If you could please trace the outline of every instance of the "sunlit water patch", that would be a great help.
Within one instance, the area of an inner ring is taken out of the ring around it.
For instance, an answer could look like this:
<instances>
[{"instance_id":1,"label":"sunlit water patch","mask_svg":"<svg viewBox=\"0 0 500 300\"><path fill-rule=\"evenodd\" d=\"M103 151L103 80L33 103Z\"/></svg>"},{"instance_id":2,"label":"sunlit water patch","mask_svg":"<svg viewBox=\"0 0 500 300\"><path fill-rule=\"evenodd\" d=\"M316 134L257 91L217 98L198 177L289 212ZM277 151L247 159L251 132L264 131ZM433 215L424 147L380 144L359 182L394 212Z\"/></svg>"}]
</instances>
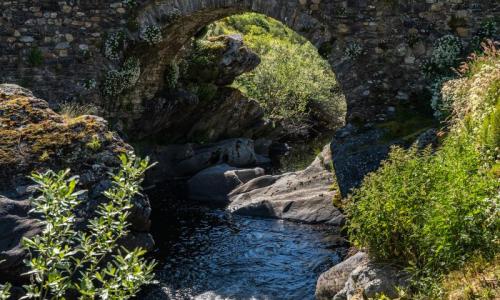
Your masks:
<instances>
[{"instance_id":1,"label":"sunlit water patch","mask_svg":"<svg viewBox=\"0 0 500 300\"><path fill-rule=\"evenodd\" d=\"M334 246L337 235L332 233L332 229L325 226L300 224L278 220L253 218L231 215L225 212L216 210L205 214L202 218L195 221L184 220L177 237L163 255L167 258L158 275L163 290L150 294L149 298L177 299L314 299L316 281L319 275L329 267L339 262L342 250Z\"/></svg>"}]
</instances>

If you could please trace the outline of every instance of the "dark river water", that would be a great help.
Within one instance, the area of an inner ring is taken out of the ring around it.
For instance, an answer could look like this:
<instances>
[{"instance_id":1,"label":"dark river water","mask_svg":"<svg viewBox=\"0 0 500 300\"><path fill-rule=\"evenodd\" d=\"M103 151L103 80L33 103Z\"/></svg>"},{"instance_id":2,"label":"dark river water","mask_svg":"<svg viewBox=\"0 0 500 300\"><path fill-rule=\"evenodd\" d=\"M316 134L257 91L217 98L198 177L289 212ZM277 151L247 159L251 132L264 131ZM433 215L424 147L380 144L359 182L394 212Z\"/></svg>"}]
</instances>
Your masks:
<instances>
[{"instance_id":1,"label":"dark river water","mask_svg":"<svg viewBox=\"0 0 500 300\"><path fill-rule=\"evenodd\" d=\"M209 210L195 218L181 218L174 238L164 248L161 253L164 259L158 272L161 290L157 289L144 298L153 299L294 299L300 300L314 299L316 281L319 275L333 265L339 262L343 248L337 247L340 238L331 228L319 225L307 225L278 220L253 218L233 215L221 210Z\"/></svg>"}]
</instances>

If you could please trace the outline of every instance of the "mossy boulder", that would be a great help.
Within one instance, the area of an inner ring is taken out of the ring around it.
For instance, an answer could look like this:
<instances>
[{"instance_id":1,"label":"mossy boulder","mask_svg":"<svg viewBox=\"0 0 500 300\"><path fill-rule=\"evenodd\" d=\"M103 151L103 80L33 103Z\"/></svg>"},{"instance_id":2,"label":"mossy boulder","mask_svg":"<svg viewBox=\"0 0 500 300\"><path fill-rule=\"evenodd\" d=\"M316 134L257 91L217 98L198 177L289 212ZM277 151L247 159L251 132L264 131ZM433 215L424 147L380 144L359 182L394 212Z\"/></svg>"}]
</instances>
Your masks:
<instances>
[{"instance_id":1,"label":"mossy boulder","mask_svg":"<svg viewBox=\"0 0 500 300\"><path fill-rule=\"evenodd\" d=\"M30 91L14 85L2 84L0 88L0 134L2 138L0 142L0 190L8 190L30 182L26 177L35 170L70 168L75 172L80 173L93 165L98 164L107 167L114 167L118 165L117 155L133 149L126 144L114 133L108 130L106 121L100 117L87 115L71 118L62 116L50 109L47 102L32 95Z\"/></svg>"},{"instance_id":2,"label":"mossy boulder","mask_svg":"<svg viewBox=\"0 0 500 300\"><path fill-rule=\"evenodd\" d=\"M261 62L259 56L244 45L242 36L238 35L220 35L222 36L212 37L195 41L193 48L187 60L188 65L187 74L188 79L195 82L207 82L214 83L219 86L229 85L240 75L244 73L249 72L256 68Z\"/></svg>"},{"instance_id":3,"label":"mossy boulder","mask_svg":"<svg viewBox=\"0 0 500 300\"><path fill-rule=\"evenodd\" d=\"M4 232L0 238L0 278L5 277L12 281L20 280L23 269L22 259L25 253L21 245L22 237L36 234L41 226L36 217L29 213L29 200L35 193L33 182L27 177L35 171L71 169L71 174L80 176L79 188L89 191L82 195L83 204L75 213L83 225L86 220L94 217L97 206L107 200L101 193L111 186L108 174L120 166L118 154L134 150L115 133L109 131L106 121L102 117L88 115L73 117L62 116L50 109L47 102L34 96L30 91L16 85L0 84L0 229ZM148 232L150 223L149 219L151 210L148 199L144 196L135 197L130 220L132 224L130 236L124 241L125 245L151 248L154 242Z\"/></svg>"}]
</instances>

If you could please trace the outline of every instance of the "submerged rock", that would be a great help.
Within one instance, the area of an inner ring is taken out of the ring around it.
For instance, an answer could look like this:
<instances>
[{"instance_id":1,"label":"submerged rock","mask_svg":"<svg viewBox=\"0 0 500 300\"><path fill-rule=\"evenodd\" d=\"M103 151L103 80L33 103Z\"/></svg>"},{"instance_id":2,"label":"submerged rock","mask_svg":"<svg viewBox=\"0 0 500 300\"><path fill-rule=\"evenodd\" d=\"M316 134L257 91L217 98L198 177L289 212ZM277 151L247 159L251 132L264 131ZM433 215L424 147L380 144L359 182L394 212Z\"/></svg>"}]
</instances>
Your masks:
<instances>
[{"instance_id":1,"label":"submerged rock","mask_svg":"<svg viewBox=\"0 0 500 300\"><path fill-rule=\"evenodd\" d=\"M359 252L342 262L336 265L326 272L321 274L317 282L316 291L316 300L327 300L372 299L378 296L383 295L392 299L397 298L398 294L397 288L406 286L408 283L408 275L396 267L385 263L377 263L371 260L365 252Z\"/></svg>"},{"instance_id":2,"label":"submerged rock","mask_svg":"<svg viewBox=\"0 0 500 300\"><path fill-rule=\"evenodd\" d=\"M344 216L333 204L333 198L338 191L331 189L334 179L331 167L331 153L328 145L307 169L301 171L275 176L264 176L252 180L231 192L229 210L238 214L254 216L278 218L308 223L325 223L335 225L341 225L344 221Z\"/></svg>"},{"instance_id":3,"label":"submerged rock","mask_svg":"<svg viewBox=\"0 0 500 300\"><path fill-rule=\"evenodd\" d=\"M35 191L33 183L28 177L32 172L51 169L56 171L71 168L71 175L79 175L80 179L78 188L90 191L83 195L83 204L76 213L79 219L87 220L95 216L96 207L108 200L101 193L111 186L108 173L117 169L120 164L118 157L120 153L132 150L119 136L108 130L107 122L100 117L87 115L75 117L61 116L49 108L47 102L34 96L30 91L15 85L0 84L0 163L0 227L2 234L0 238L0 268L0 276L8 276L10 281L15 281L20 278L23 257L25 253L20 244L23 237L35 234L40 229L36 217L27 213L29 209L29 199ZM138 245L148 249L152 249L153 241L149 232L151 207L146 196L136 196L133 201L134 206L130 216L132 234Z\"/></svg>"}]
</instances>

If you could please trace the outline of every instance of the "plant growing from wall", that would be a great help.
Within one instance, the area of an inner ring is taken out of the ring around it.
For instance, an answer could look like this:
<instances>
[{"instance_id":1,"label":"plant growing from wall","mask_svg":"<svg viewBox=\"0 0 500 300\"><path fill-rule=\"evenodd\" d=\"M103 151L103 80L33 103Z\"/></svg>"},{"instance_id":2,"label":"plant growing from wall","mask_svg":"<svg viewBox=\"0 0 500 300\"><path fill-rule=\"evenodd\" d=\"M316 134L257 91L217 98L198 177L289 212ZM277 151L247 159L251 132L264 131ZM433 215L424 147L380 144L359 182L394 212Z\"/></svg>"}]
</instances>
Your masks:
<instances>
[{"instance_id":1,"label":"plant growing from wall","mask_svg":"<svg viewBox=\"0 0 500 300\"><path fill-rule=\"evenodd\" d=\"M438 70L444 72L449 71L450 68L456 65L460 58L460 54L462 53L463 47L460 39L453 35L445 35L437 40L434 44L433 51L431 56L430 61Z\"/></svg>"},{"instance_id":2,"label":"plant growing from wall","mask_svg":"<svg viewBox=\"0 0 500 300\"><path fill-rule=\"evenodd\" d=\"M96 80L94 79L88 79L83 81L82 86L87 90L92 90L96 88L97 84Z\"/></svg>"},{"instance_id":3,"label":"plant growing from wall","mask_svg":"<svg viewBox=\"0 0 500 300\"><path fill-rule=\"evenodd\" d=\"M481 52L482 49L481 44L487 40L489 39L493 39L497 33L498 29L497 27L497 23L493 20L488 20L483 22L475 35L472 39L470 44L471 50L471 52Z\"/></svg>"},{"instance_id":4,"label":"plant growing from wall","mask_svg":"<svg viewBox=\"0 0 500 300\"><path fill-rule=\"evenodd\" d=\"M355 60L363 53L363 49L361 45L359 43L355 42L350 42L346 47L344 53L345 57L350 60Z\"/></svg>"},{"instance_id":5,"label":"plant growing from wall","mask_svg":"<svg viewBox=\"0 0 500 300\"><path fill-rule=\"evenodd\" d=\"M144 27L143 27L140 32L140 38L145 41L150 45L155 45L161 42L163 39L160 27L156 25L148 25Z\"/></svg>"},{"instance_id":6,"label":"plant growing from wall","mask_svg":"<svg viewBox=\"0 0 500 300\"><path fill-rule=\"evenodd\" d=\"M104 53L105 57L111 60L115 60L115 61L120 59L120 55L124 45L125 37L124 33L122 31L118 32L110 33L107 37L104 43Z\"/></svg>"},{"instance_id":7,"label":"plant growing from wall","mask_svg":"<svg viewBox=\"0 0 500 300\"><path fill-rule=\"evenodd\" d=\"M28 63L33 67L37 67L43 64L44 59L42 51L37 47L32 47L34 48L31 48L29 53L28 56Z\"/></svg>"},{"instance_id":8,"label":"plant growing from wall","mask_svg":"<svg viewBox=\"0 0 500 300\"><path fill-rule=\"evenodd\" d=\"M137 82L139 78L140 74L140 61L136 58L132 57L127 59L120 70L112 70L108 72L104 81L103 89L103 93L108 96L115 96L120 94L126 90L134 86Z\"/></svg>"},{"instance_id":9,"label":"plant growing from wall","mask_svg":"<svg viewBox=\"0 0 500 300\"><path fill-rule=\"evenodd\" d=\"M448 114L447 104L443 103L443 99L440 92L443 83L455 77L455 73L452 69L457 66L463 51L462 41L457 37L452 35L445 35L435 41L431 55L429 59L423 63L422 68L424 75L430 82L430 90L432 95L431 106L433 108L435 117L441 119L445 118Z\"/></svg>"},{"instance_id":10,"label":"plant growing from wall","mask_svg":"<svg viewBox=\"0 0 500 300\"><path fill-rule=\"evenodd\" d=\"M135 7L137 4L136 0L122 0L122 2L125 6L130 7Z\"/></svg>"},{"instance_id":11,"label":"plant growing from wall","mask_svg":"<svg viewBox=\"0 0 500 300\"><path fill-rule=\"evenodd\" d=\"M174 89L176 86L178 82L180 74L180 72L178 64L174 61L171 62L171 63L167 65L165 72L165 86L169 89Z\"/></svg>"},{"instance_id":12,"label":"plant growing from wall","mask_svg":"<svg viewBox=\"0 0 500 300\"><path fill-rule=\"evenodd\" d=\"M119 240L128 234L129 223L127 219L132 207L132 200L140 191L140 186L146 170L151 167L147 159L139 159L133 153L120 156L121 168L117 173L112 174L113 186L103 194L110 200L99 205L96 218L92 219L84 229L77 229L75 210L81 203L80 197L85 191L75 191L78 181L76 177L68 178L69 170L58 172L34 173L31 178L37 183L41 195L32 200L32 213L39 215L45 228L41 234L23 240L23 245L29 252L26 263L29 268L30 284L24 287L26 291L25 299L64 299L68 294L77 295L79 299L127 299L135 295L143 284L152 283L154 262L148 262L142 257L146 252L141 249L127 250L119 247ZM6 292L5 288L0 296Z\"/></svg>"}]
</instances>

